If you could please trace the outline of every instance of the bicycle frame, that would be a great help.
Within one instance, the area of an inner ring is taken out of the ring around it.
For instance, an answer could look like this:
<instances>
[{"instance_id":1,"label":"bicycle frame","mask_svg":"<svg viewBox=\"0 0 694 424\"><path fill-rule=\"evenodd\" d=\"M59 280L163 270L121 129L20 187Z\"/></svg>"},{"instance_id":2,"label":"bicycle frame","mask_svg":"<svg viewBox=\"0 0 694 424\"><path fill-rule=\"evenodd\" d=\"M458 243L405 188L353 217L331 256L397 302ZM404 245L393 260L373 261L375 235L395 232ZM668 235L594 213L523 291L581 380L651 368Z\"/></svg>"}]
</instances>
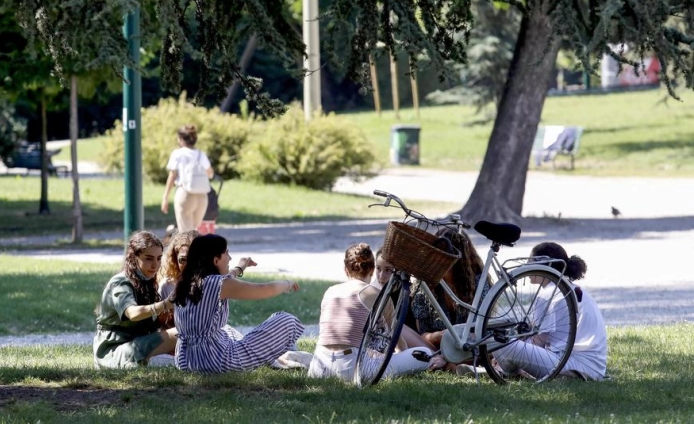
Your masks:
<instances>
[{"instance_id":1,"label":"bicycle frame","mask_svg":"<svg viewBox=\"0 0 694 424\"><path fill-rule=\"evenodd\" d=\"M565 262L560 260L545 257L531 258L525 257L506 260L502 265L496 255L501 247L500 243L493 241L488 251L475 293L471 304L465 302L458 298L445 281L439 281L440 285L456 304L468 310L468 315L465 324L458 324L457 327L463 326L463 331L459 334L454 325L448 318L426 282L419 280L419 286L422 290L446 328L456 350L461 352L470 351L481 345L491 343L489 336L485 338L481 337L485 314L491 305L491 301L497 292L510 285L513 278L522 272L529 271L544 271L555 275L560 279L564 278L565 263L561 273L549 265L555 262ZM417 222L417 228L421 229L426 225L439 225L444 226L455 225L461 234L464 227L469 229L469 225L461 221L459 216L455 216L450 222L439 222L431 220L420 214L407 208L397 196L377 190L373 193L387 198L383 206L389 206L392 199L400 206L407 216ZM484 300L481 297L488 280L492 269L496 279ZM518 262L519 265L508 267L504 265L510 262ZM470 336L474 328L476 336L471 343ZM500 319L499 325L505 324L506 320ZM575 299L576 295L572 290L571 294Z\"/></svg>"}]
</instances>

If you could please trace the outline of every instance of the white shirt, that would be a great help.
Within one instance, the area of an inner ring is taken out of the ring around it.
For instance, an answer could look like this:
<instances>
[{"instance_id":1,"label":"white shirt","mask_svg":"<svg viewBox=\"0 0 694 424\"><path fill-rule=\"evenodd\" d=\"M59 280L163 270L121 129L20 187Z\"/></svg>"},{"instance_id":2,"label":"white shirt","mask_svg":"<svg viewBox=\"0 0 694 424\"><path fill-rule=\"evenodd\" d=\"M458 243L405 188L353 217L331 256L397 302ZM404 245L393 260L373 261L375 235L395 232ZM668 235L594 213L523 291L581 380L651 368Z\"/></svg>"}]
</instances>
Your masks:
<instances>
[{"instance_id":1,"label":"white shirt","mask_svg":"<svg viewBox=\"0 0 694 424\"><path fill-rule=\"evenodd\" d=\"M211 168L211 163L205 153L197 149L193 149L186 147L180 147L172 152L166 167L167 170L172 171L177 171L177 177L175 183L176 187L180 185L180 176L185 165L197 161L206 169Z\"/></svg>"},{"instance_id":2,"label":"white shirt","mask_svg":"<svg viewBox=\"0 0 694 424\"><path fill-rule=\"evenodd\" d=\"M593 299L586 291L582 289L582 300L578 303L579 311L578 315L577 332L571 356L573 359L602 376L606 375L607 351L607 335L604 320L597 304Z\"/></svg>"}]
</instances>

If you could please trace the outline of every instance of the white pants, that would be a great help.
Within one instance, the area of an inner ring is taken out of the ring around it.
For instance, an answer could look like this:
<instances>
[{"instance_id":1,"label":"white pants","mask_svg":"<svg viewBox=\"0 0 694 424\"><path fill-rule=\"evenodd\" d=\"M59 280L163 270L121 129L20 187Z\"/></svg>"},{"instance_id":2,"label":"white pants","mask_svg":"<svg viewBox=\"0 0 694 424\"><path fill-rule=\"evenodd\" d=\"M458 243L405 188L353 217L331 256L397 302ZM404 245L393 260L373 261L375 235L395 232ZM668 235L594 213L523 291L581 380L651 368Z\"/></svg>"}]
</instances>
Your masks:
<instances>
[{"instance_id":1,"label":"white pants","mask_svg":"<svg viewBox=\"0 0 694 424\"><path fill-rule=\"evenodd\" d=\"M325 378L333 376L338 377L349 382L353 381L359 347L353 347L337 352L332 351L320 345L317 345L308 372L308 377L319 378ZM416 350L424 351L427 355L431 355L432 351L425 347L417 347L393 354L386 370L383 375L383 378L394 377L424 371L428 369L428 362L419 361L412 356L412 352Z\"/></svg>"},{"instance_id":2,"label":"white pants","mask_svg":"<svg viewBox=\"0 0 694 424\"><path fill-rule=\"evenodd\" d=\"M544 376L559 362L560 356L540 346L519 340L504 347L496 351L493 355L503 370L509 373L515 373L518 369L522 369L531 375L536 376ZM575 353L572 353L559 375L575 377L577 372L583 378L589 380L603 380L604 376L587 367L582 365L575 357Z\"/></svg>"},{"instance_id":3,"label":"white pants","mask_svg":"<svg viewBox=\"0 0 694 424\"><path fill-rule=\"evenodd\" d=\"M180 187L178 187L174 196L174 208L178 231L183 232L197 229L202 222L208 206L208 194L195 194L189 193Z\"/></svg>"}]
</instances>

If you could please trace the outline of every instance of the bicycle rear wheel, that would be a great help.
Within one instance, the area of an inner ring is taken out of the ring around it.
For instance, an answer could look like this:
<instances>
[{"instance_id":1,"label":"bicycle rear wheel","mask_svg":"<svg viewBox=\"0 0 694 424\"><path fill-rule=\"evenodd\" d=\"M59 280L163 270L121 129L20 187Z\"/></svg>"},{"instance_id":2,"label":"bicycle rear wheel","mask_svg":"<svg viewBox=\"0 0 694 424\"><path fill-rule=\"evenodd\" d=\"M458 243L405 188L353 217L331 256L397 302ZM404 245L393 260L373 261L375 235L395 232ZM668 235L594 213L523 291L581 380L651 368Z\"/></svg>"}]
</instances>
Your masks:
<instances>
[{"instance_id":1,"label":"bicycle rear wheel","mask_svg":"<svg viewBox=\"0 0 694 424\"><path fill-rule=\"evenodd\" d=\"M354 381L359 387L363 387L377 384L386 370L389 362L400 336L409 305L409 278L406 274L398 272L394 274L379 295L371 311L365 326L364 333L356 362ZM392 298L396 299L394 304Z\"/></svg>"},{"instance_id":2,"label":"bicycle rear wheel","mask_svg":"<svg viewBox=\"0 0 694 424\"><path fill-rule=\"evenodd\" d=\"M577 316L577 305L570 285L564 280L549 272L541 270L529 270L520 273L494 295L489 308L484 317L481 335L494 338L486 344L480 346L480 355L489 376L497 383L504 384L510 379L520 377L530 377L539 383L550 380L560 373L570 356L576 336Z\"/></svg>"}]
</instances>

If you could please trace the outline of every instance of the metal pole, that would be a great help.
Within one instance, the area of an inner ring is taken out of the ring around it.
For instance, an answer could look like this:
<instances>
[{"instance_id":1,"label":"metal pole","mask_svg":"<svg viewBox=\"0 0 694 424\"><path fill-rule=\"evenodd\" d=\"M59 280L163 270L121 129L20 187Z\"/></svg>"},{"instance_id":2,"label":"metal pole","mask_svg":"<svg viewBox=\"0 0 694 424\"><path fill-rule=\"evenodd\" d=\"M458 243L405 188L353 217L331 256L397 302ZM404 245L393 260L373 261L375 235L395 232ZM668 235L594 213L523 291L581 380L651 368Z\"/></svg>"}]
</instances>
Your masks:
<instances>
[{"instance_id":1,"label":"metal pole","mask_svg":"<svg viewBox=\"0 0 694 424\"><path fill-rule=\"evenodd\" d=\"M124 233L126 244L132 232L144 229L144 214L142 198L142 166L141 143L141 75L137 70L126 66L124 70L125 80L123 86L123 107L124 155L125 202L124 215ZM140 60L140 11L138 6L126 17L123 31L128 43L129 56L136 65Z\"/></svg>"},{"instance_id":2,"label":"metal pole","mask_svg":"<svg viewBox=\"0 0 694 424\"><path fill-rule=\"evenodd\" d=\"M309 72L304 79L304 94L303 98L305 119L310 120L314 111L322 109L321 101L320 68L320 60L319 23L318 19L319 15L318 0L303 0L303 39L307 49L307 56L304 61L304 66Z\"/></svg>"}]
</instances>

